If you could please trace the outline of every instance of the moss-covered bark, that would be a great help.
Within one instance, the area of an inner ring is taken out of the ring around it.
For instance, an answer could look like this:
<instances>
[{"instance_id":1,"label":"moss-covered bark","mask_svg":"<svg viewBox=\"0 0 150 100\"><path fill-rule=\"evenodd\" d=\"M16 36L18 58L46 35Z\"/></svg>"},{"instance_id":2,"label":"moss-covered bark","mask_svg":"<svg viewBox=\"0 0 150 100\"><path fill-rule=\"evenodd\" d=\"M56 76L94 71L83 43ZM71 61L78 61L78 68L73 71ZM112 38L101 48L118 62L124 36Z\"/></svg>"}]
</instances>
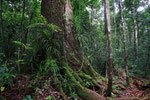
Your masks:
<instances>
[{"instance_id":1,"label":"moss-covered bark","mask_svg":"<svg viewBox=\"0 0 150 100\"><path fill-rule=\"evenodd\" d=\"M84 87L85 81L86 80L87 80L95 86L99 87L99 90L101 87L96 80L100 78L100 77L98 73L92 68L89 62L85 57L82 52L80 48L79 41L76 40L75 37L73 22L73 14L71 4L70 5L70 0L42 0L42 7L41 12L42 10L42 15L46 18L48 23L51 23L58 26L63 31L55 33L55 37L59 45L57 49L59 50L60 54L60 56L54 56L59 62L59 63L61 62L60 66L63 67L64 72L65 72L72 81L73 82L75 83L75 88L79 95L83 98L89 100L102 100L99 98L103 98L100 95L95 92L88 89Z\"/></svg>"},{"instance_id":2,"label":"moss-covered bark","mask_svg":"<svg viewBox=\"0 0 150 100\"><path fill-rule=\"evenodd\" d=\"M65 71L67 74L68 76L69 74L70 79L76 84L75 87L79 95L83 98L87 100L105 100L105 98L101 96L97 93L83 86L82 83L83 81L80 80L80 81L77 80L81 77L85 77L83 78L87 79L92 82L95 86L99 86L101 89L101 87L97 82L96 80L92 79L93 78L88 75L83 73L79 73L77 76L77 73L72 70L68 65L65 65L64 67ZM76 73L74 76L72 73L72 72Z\"/></svg>"}]
</instances>

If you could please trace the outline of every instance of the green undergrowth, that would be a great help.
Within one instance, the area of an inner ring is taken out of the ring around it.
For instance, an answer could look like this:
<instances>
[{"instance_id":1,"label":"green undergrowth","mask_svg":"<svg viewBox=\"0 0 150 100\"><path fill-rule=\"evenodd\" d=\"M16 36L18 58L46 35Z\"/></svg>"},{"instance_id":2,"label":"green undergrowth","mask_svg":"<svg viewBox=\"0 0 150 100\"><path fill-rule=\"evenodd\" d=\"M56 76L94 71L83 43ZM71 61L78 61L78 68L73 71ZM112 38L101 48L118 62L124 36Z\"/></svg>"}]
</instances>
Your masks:
<instances>
[{"instance_id":1,"label":"green undergrowth","mask_svg":"<svg viewBox=\"0 0 150 100\"><path fill-rule=\"evenodd\" d=\"M63 66L59 66L57 63L57 60L53 59L47 59L46 61L41 63L39 67L39 71L36 76L35 81L35 83L40 83L39 80L45 82L42 80L40 80L49 75L49 80L54 82L54 87L55 87L57 91L61 92L63 95L63 99L67 98L67 96L69 96L73 99L75 99L78 97L76 96L84 97L88 97L89 93L87 92L85 88L91 88L92 90L92 87L98 87L100 90L100 86L97 81L98 80L95 80L90 76L81 71L81 72L78 73L74 71L69 67L67 63L63 63ZM43 78L41 78L42 76ZM103 79L104 81L104 78Z\"/></svg>"}]
</instances>

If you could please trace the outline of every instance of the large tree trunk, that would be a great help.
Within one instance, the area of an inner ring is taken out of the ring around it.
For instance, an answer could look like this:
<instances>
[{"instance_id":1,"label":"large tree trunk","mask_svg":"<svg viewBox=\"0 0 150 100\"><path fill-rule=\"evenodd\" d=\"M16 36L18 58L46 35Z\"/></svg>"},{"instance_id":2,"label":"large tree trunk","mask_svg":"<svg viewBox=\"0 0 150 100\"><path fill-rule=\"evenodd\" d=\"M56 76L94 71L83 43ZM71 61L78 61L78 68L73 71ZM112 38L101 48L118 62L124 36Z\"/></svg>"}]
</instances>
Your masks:
<instances>
[{"instance_id":1,"label":"large tree trunk","mask_svg":"<svg viewBox=\"0 0 150 100\"><path fill-rule=\"evenodd\" d=\"M58 51L62 52L61 55L62 56L64 56L63 58L63 60L65 56L65 58L67 61L70 67L75 71L79 71L81 69L84 73L89 74L94 78L99 77L96 75L98 75L91 66L89 62L84 56L80 48L79 41L78 42L75 38L75 32L73 24L73 15L72 8L70 2L70 0L67 0L65 3L64 0L57 1L51 0L43 0L42 3L42 15L46 18L48 23L51 23L60 27L62 31L63 32L58 32L55 37L58 39L61 47L61 50ZM65 13L65 17L63 16Z\"/></svg>"},{"instance_id":2,"label":"large tree trunk","mask_svg":"<svg viewBox=\"0 0 150 100\"><path fill-rule=\"evenodd\" d=\"M83 75L87 75L91 77L96 80L99 76L91 66L89 62L84 56L80 48L79 41L78 42L75 38L75 29L73 25L73 13L71 5L70 0L42 0L42 6L41 11L42 15L46 18L48 23L55 25L56 25L63 31L55 33L55 38L59 44L59 48L58 49L60 53L60 57L54 56L58 59L59 57L59 61L63 61L67 62L67 65L65 65L66 72L70 77L76 84L75 88L80 96L88 100L100 100L100 98L101 96L97 94L97 93L90 90L89 90L81 85L82 81L80 77L87 77ZM93 81L93 83L100 87L101 86L96 83L98 82ZM96 99L92 97L95 95L97 95ZM63 66L64 66L62 62L60 65ZM72 70L73 72L75 74L72 74Z\"/></svg>"},{"instance_id":3,"label":"large tree trunk","mask_svg":"<svg viewBox=\"0 0 150 100\"><path fill-rule=\"evenodd\" d=\"M110 17L109 1L110 0L104 0L104 9L105 23L105 32L107 35L108 46L109 52L109 61L108 76L108 85L107 89L106 96L111 96L112 88L112 74L113 70L112 65L112 61L113 57L112 59L112 54L111 39L111 32L110 34L111 30Z\"/></svg>"},{"instance_id":4,"label":"large tree trunk","mask_svg":"<svg viewBox=\"0 0 150 100\"><path fill-rule=\"evenodd\" d=\"M122 0L120 0L119 5L120 11L121 21L121 25L123 36L124 52L124 55L125 65L126 77L126 81L128 85L129 83L128 70L128 66L127 55L126 42L126 38L125 25L123 13Z\"/></svg>"}]
</instances>

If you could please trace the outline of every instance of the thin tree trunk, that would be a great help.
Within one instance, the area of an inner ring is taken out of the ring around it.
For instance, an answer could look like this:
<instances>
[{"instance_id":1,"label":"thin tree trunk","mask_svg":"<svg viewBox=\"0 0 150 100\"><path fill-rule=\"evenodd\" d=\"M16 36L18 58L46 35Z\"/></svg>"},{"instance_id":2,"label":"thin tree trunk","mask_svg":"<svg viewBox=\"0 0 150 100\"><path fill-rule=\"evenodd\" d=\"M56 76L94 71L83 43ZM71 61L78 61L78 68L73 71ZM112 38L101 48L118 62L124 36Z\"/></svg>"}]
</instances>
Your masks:
<instances>
[{"instance_id":1,"label":"thin tree trunk","mask_svg":"<svg viewBox=\"0 0 150 100\"><path fill-rule=\"evenodd\" d=\"M3 29L2 26L3 28L2 19L2 0L0 0L0 37L3 37Z\"/></svg>"},{"instance_id":2,"label":"thin tree trunk","mask_svg":"<svg viewBox=\"0 0 150 100\"><path fill-rule=\"evenodd\" d=\"M23 6L22 11L23 9L22 13L22 17L20 26L21 30L20 37L20 42L23 42L24 36L24 21L25 7L25 0L23 0ZM23 50L22 49L20 46L18 49L18 60L19 60L23 57L21 55ZM18 62L18 72L20 72L21 71L20 66L20 62Z\"/></svg>"},{"instance_id":3,"label":"thin tree trunk","mask_svg":"<svg viewBox=\"0 0 150 100\"><path fill-rule=\"evenodd\" d=\"M111 32L110 34L111 30L110 17L109 1L110 0L104 0L104 8L105 22L105 32L107 35L108 44L109 54L109 61L108 76L108 85L107 89L106 96L111 96L112 88L112 76L113 70L112 65L112 61L113 57L112 59L112 54L111 39Z\"/></svg>"},{"instance_id":4,"label":"thin tree trunk","mask_svg":"<svg viewBox=\"0 0 150 100\"><path fill-rule=\"evenodd\" d=\"M133 0L132 4L133 2L133 16L134 30L134 48L135 56L135 60L136 60L138 52L137 48L138 44L138 34L137 27L136 14L135 4L135 0Z\"/></svg>"},{"instance_id":5,"label":"thin tree trunk","mask_svg":"<svg viewBox=\"0 0 150 100\"><path fill-rule=\"evenodd\" d=\"M115 42L117 42L117 37L116 39L117 34L116 23L116 11L115 2L115 0L113 6L114 4L114 10L113 8L114 12L113 10L114 16L114 30L115 38Z\"/></svg>"},{"instance_id":6,"label":"thin tree trunk","mask_svg":"<svg viewBox=\"0 0 150 100\"><path fill-rule=\"evenodd\" d=\"M31 23L31 0L28 0L29 4L28 9L28 17L29 15L28 20L28 25L32 24ZM26 34L26 41L28 44L29 32L29 28L28 31Z\"/></svg>"},{"instance_id":7,"label":"thin tree trunk","mask_svg":"<svg viewBox=\"0 0 150 100\"><path fill-rule=\"evenodd\" d=\"M128 66L127 55L126 42L126 36L125 27L125 23L123 13L122 0L120 0L119 5L120 11L121 21L121 25L123 36L124 52L124 54L125 58L124 56L125 64L126 77L126 81L128 85L129 83L128 70Z\"/></svg>"}]
</instances>

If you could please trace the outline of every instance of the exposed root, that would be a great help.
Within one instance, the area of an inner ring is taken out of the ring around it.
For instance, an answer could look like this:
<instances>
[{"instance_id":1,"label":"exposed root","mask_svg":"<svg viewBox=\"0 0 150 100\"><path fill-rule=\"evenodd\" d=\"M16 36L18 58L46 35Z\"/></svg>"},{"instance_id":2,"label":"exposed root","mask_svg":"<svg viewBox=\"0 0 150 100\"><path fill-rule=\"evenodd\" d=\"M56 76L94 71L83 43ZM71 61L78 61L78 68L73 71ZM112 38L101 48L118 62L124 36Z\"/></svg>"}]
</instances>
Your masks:
<instances>
[{"instance_id":1,"label":"exposed root","mask_svg":"<svg viewBox=\"0 0 150 100\"><path fill-rule=\"evenodd\" d=\"M79 89L78 92L81 97L87 100L105 100L107 99L103 97L94 91L91 90L84 87L83 87Z\"/></svg>"},{"instance_id":2,"label":"exposed root","mask_svg":"<svg viewBox=\"0 0 150 100\"><path fill-rule=\"evenodd\" d=\"M78 74L74 74L74 75L70 72L73 72L71 68L67 65L66 66L65 64L64 69L67 69L65 71L73 82L76 84L75 87L75 88L77 91L79 95L80 96L85 99L88 100L104 100L106 99L99 94L94 91L91 90L86 88L82 85L81 84L83 81L82 82L80 76L81 78L81 76L85 78L85 79L89 79L88 80L93 82L94 84L95 85L100 88L102 87L96 82L96 81L91 78L93 77L90 77L90 76L83 73L82 75L81 72L78 76ZM77 81L78 80L79 80L81 81Z\"/></svg>"},{"instance_id":3,"label":"exposed root","mask_svg":"<svg viewBox=\"0 0 150 100\"><path fill-rule=\"evenodd\" d=\"M59 91L62 93L63 97L64 100L67 100L67 96L65 94L61 85L61 83L57 77L56 78L56 79L59 85Z\"/></svg>"}]
</instances>

